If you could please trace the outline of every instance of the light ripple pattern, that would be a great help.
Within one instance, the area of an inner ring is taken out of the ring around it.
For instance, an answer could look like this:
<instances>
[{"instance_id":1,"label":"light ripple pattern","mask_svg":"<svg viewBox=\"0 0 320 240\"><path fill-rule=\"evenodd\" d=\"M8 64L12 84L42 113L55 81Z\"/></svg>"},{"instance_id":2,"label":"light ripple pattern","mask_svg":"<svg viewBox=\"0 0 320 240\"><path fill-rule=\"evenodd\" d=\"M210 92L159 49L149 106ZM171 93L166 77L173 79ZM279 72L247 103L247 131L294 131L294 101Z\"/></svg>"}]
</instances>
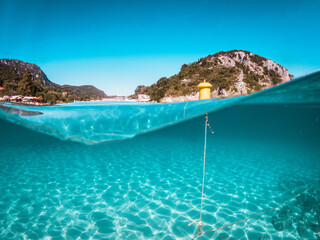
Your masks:
<instances>
[{"instance_id":1,"label":"light ripple pattern","mask_svg":"<svg viewBox=\"0 0 320 240\"><path fill-rule=\"evenodd\" d=\"M91 145L62 141L39 133L34 132L5 121L1 121L0 182L0 239L180 239L190 239L195 235L197 230L195 225L188 227L189 223L199 217L202 176L203 138L203 116L190 121L124 141L105 144ZM319 167L319 125L315 119L318 113L312 108L288 106L246 106L242 105L219 111L208 116L216 134L208 137L207 166L203 221L205 225L203 230L219 227L273 207L308 187L313 186L312 190L299 199L292 201L285 207L246 222L216 232L203 235L200 239L298 239L302 236L308 239L316 239L319 228L319 185L320 178ZM303 119L296 117L291 123L286 116L303 115ZM271 119L265 117L272 113L277 114ZM301 121L309 126L301 129ZM299 129L296 133L291 133L288 129Z\"/></svg>"}]
</instances>

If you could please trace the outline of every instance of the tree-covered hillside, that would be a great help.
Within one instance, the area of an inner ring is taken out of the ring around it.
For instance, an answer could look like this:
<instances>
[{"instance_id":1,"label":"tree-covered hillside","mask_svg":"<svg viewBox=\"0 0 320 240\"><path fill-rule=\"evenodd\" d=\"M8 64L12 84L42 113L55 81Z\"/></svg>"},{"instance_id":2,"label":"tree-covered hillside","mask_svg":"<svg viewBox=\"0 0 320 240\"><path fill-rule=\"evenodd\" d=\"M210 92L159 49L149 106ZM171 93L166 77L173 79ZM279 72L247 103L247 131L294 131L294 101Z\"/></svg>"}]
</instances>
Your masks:
<instances>
[{"instance_id":1,"label":"tree-covered hillside","mask_svg":"<svg viewBox=\"0 0 320 240\"><path fill-rule=\"evenodd\" d=\"M160 79L154 84L150 86L138 86L133 97L139 94L146 94L150 96L151 100L159 102L165 97L173 97L189 95L198 91L196 87L201 81L205 80L213 85L213 90L217 95L221 94L229 96L246 94L261 90L285 81L289 81L291 77L286 69L274 62L265 58L247 51L237 50L226 52L221 52L202 58L196 62L189 64L183 64L179 73L168 78L164 77Z\"/></svg>"},{"instance_id":2,"label":"tree-covered hillside","mask_svg":"<svg viewBox=\"0 0 320 240\"><path fill-rule=\"evenodd\" d=\"M17 60L9 59L0 59L0 87L5 88L0 91L0 96L9 95L13 95L34 96L42 98L46 102L51 102L60 101L69 102L75 100L89 100L100 99L106 97L106 94L102 91L91 85L78 86L64 85L59 85L50 81L42 70L37 65Z\"/></svg>"}]
</instances>

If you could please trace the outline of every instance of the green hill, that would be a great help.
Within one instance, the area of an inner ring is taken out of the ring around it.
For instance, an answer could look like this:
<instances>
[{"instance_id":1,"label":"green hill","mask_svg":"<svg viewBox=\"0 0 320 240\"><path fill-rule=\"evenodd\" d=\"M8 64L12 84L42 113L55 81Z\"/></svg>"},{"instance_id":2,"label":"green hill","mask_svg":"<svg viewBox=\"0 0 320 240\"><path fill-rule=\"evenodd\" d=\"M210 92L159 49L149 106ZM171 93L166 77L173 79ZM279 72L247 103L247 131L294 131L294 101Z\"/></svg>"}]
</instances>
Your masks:
<instances>
[{"instance_id":1,"label":"green hill","mask_svg":"<svg viewBox=\"0 0 320 240\"><path fill-rule=\"evenodd\" d=\"M190 95L194 95L198 91L196 87L199 83L205 80L209 82L213 85L213 97L226 96L232 96L248 94L257 91L273 86L277 84L291 80L291 76L286 69L273 61L247 51L239 50L224 52L220 52L200 59L196 62L189 64L183 64L179 73L168 78L164 77L160 79L154 84L150 86L138 86L133 97L135 97L139 94L146 94L150 96L151 100L159 102L162 101L166 102L168 98L172 98Z\"/></svg>"},{"instance_id":2,"label":"green hill","mask_svg":"<svg viewBox=\"0 0 320 240\"><path fill-rule=\"evenodd\" d=\"M57 84L49 80L44 72L35 64L13 59L0 59L0 86L4 88L4 90L0 91L1 96L5 95L20 94L26 96L33 96L42 97L46 101L58 101L89 100L100 99L108 96L104 92L91 85L78 86L62 85Z\"/></svg>"}]
</instances>

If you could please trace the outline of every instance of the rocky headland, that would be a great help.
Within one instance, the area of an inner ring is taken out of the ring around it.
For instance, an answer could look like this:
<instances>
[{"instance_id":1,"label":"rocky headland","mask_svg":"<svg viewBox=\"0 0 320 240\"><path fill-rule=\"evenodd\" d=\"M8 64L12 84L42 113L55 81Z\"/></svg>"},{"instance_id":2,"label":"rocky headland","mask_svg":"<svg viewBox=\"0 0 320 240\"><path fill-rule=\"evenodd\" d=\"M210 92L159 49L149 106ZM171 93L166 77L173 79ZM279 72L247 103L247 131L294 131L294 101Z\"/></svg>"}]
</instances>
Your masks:
<instances>
[{"instance_id":1,"label":"rocky headland","mask_svg":"<svg viewBox=\"0 0 320 240\"><path fill-rule=\"evenodd\" d=\"M225 52L219 52L215 54L206 56L191 64L183 64L179 73L168 78L164 77L160 79L156 83L149 86L138 86L133 97L143 94L149 95L152 101L163 102L173 102L198 100L198 90L196 87L199 83L205 80L213 85L212 92L212 97L230 97L248 94L265 89L291 80L292 78L287 69L271 60L248 51L236 50Z\"/></svg>"},{"instance_id":2,"label":"rocky headland","mask_svg":"<svg viewBox=\"0 0 320 240\"><path fill-rule=\"evenodd\" d=\"M14 95L18 94L28 96L34 96L41 97L47 101L56 101L58 100L63 101L84 100L101 99L108 96L101 90L91 85L76 86L68 85L60 85L50 81L44 72L40 68L38 65L15 59L0 59L0 87L2 88L0 95Z\"/></svg>"}]
</instances>

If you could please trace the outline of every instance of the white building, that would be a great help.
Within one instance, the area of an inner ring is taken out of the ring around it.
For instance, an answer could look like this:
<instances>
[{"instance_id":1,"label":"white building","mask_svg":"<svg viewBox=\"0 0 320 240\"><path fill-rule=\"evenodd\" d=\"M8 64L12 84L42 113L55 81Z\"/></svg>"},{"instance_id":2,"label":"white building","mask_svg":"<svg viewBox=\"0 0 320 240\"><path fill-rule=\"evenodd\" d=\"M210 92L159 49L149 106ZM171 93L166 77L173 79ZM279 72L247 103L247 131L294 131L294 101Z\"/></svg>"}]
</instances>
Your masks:
<instances>
[{"instance_id":1,"label":"white building","mask_svg":"<svg viewBox=\"0 0 320 240\"><path fill-rule=\"evenodd\" d=\"M145 94L138 94L138 101L141 102L149 102L150 100L150 96Z\"/></svg>"}]
</instances>

